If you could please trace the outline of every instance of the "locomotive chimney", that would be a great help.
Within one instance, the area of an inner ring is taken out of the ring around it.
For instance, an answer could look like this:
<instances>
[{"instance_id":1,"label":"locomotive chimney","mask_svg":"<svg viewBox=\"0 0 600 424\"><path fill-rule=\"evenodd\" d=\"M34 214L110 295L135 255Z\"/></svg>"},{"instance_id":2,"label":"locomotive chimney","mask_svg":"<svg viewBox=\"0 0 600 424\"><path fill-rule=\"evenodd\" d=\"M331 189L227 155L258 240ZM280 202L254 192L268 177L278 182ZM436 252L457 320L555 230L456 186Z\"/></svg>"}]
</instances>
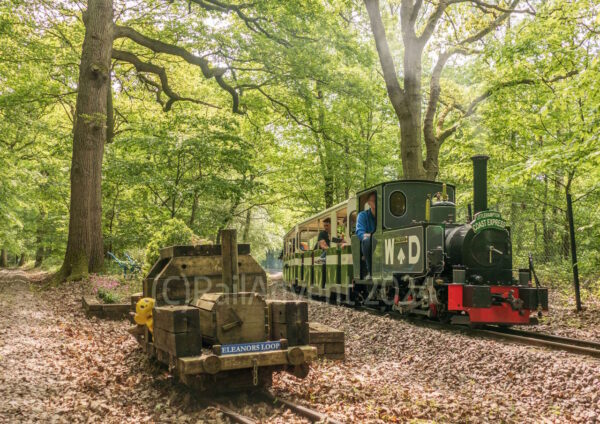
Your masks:
<instances>
[{"instance_id":1,"label":"locomotive chimney","mask_svg":"<svg viewBox=\"0 0 600 424\"><path fill-rule=\"evenodd\" d=\"M487 162L490 156L484 155L476 155L471 158L473 162L473 194L474 214L488 209L487 204Z\"/></svg>"}]
</instances>

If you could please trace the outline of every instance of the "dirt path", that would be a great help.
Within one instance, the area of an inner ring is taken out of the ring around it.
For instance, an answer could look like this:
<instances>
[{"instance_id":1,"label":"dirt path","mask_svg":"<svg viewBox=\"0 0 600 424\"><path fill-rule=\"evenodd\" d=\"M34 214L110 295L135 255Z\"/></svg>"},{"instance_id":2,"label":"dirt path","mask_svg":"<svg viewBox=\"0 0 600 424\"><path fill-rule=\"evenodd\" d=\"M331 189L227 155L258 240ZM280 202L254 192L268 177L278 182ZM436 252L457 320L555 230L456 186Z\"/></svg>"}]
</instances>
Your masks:
<instances>
[{"instance_id":1,"label":"dirt path","mask_svg":"<svg viewBox=\"0 0 600 424\"><path fill-rule=\"evenodd\" d=\"M215 411L196 408L194 398L183 388L173 385L172 378L163 370L150 363L127 332L128 323L93 320L89 320L81 313L80 290L76 283L56 289L38 291L39 285L30 282L40 276L19 271L1 271L0 276L0 422L105 422L112 423L135 422L223 422Z\"/></svg>"}]
</instances>

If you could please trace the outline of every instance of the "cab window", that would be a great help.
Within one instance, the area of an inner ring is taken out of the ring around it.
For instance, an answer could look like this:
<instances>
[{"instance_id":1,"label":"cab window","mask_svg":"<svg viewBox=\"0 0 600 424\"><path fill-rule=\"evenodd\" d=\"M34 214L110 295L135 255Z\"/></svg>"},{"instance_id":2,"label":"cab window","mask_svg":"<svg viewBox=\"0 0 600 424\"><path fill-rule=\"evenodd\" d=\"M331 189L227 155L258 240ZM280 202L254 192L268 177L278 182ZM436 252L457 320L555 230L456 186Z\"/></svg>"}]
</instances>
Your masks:
<instances>
[{"instance_id":1,"label":"cab window","mask_svg":"<svg viewBox=\"0 0 600 424\"><path fill-rule=\"evenodd\" d=\"M389 207L391 214L395 217L400 217L405 214L406 210L406 198L403 192L398 190L393 192L390 196L389 203Z\"/></svg>"}]
</instances>

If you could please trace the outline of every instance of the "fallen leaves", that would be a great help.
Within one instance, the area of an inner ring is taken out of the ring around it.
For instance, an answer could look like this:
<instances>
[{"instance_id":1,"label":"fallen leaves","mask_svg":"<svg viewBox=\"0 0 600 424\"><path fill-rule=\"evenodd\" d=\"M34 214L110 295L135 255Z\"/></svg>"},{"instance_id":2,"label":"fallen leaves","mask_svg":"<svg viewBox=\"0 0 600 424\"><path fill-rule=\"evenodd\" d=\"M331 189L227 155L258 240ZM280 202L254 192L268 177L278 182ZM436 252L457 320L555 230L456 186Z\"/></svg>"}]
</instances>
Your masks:
<instances>
[{"instance_id":1,"label":"fallen leaves","mask_svg":"<svg viewBox=\"0 0 600 424\"><path fill-rule=\"evenodd\" d=\"M310 316L312 320L343 329L346 334L346 362L318 361L304 381L283 372L274 377L274 389L278 395L302 401L342 422L386 423L430 421L445 422L596 422L600 416L600 362L586 357L483 339L416 326L386 317L378 317L348 308L310 302ZM219 423L228 422L217 409L204 406L197 395L174 383L173 377L147 358L127 331L129 323L85 318L81 309L79 285L71 284L41 291L29 289L30 280L22 272L14 280L5 271L0 274L0 422L137 422ZM278 423L300 421L292 412L262 403L249 403L242 396L228 400L227 406L265 422ZM576 329L562 325L552 314L552 320L541 325L559 332L584 331L589 335L600 334L600 324L580 325L584 318L578 318ZM273 295L279 297L293 296L276 286ZM556 314L572 314L567 307Z\"/></svg>"},{"instance_id":2,"label":"fallen leaves","mask_svg":"<svg viewBox=\"0 0 600 424\"><path fill-rule=\"evenodd\" d=\"M313 365L307 379L300 381L283 373L274 379L274 387L281 396L305 399L314 407L342 421L375 423L416 421L455 422L592 422L600 416L600 362L592 358L491 340L473 338L462 334L417 326L388 317L375 316L361 311L309 301L309 319L345 330L346 337L346 362L320 361ZM272 297L291 298L296 296L273 284ZM600 330L597 326L591 332Z\"/></svg>"}]
</instances>

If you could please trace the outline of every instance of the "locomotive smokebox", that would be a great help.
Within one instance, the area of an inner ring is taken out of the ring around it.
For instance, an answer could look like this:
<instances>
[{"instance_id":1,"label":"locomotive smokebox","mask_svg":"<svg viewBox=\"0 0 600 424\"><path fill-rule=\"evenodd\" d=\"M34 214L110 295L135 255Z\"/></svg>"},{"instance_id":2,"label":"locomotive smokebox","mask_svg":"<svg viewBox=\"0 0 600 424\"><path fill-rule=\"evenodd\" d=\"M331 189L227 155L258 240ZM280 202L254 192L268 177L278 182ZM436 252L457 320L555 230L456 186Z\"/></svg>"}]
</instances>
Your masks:
<instances>
[{"instance_id":1,"label":"locomotive smokebox","mask_svg":"<svg viewBox=\"0 0 600 424\"><path fill-rule=\"evenodd\" d=\"M473 192L474 214L488 209L487 204L487 162L490 156L484 155L476 155L471 158L473 162Z\"/></svg>"}]
</instances>

